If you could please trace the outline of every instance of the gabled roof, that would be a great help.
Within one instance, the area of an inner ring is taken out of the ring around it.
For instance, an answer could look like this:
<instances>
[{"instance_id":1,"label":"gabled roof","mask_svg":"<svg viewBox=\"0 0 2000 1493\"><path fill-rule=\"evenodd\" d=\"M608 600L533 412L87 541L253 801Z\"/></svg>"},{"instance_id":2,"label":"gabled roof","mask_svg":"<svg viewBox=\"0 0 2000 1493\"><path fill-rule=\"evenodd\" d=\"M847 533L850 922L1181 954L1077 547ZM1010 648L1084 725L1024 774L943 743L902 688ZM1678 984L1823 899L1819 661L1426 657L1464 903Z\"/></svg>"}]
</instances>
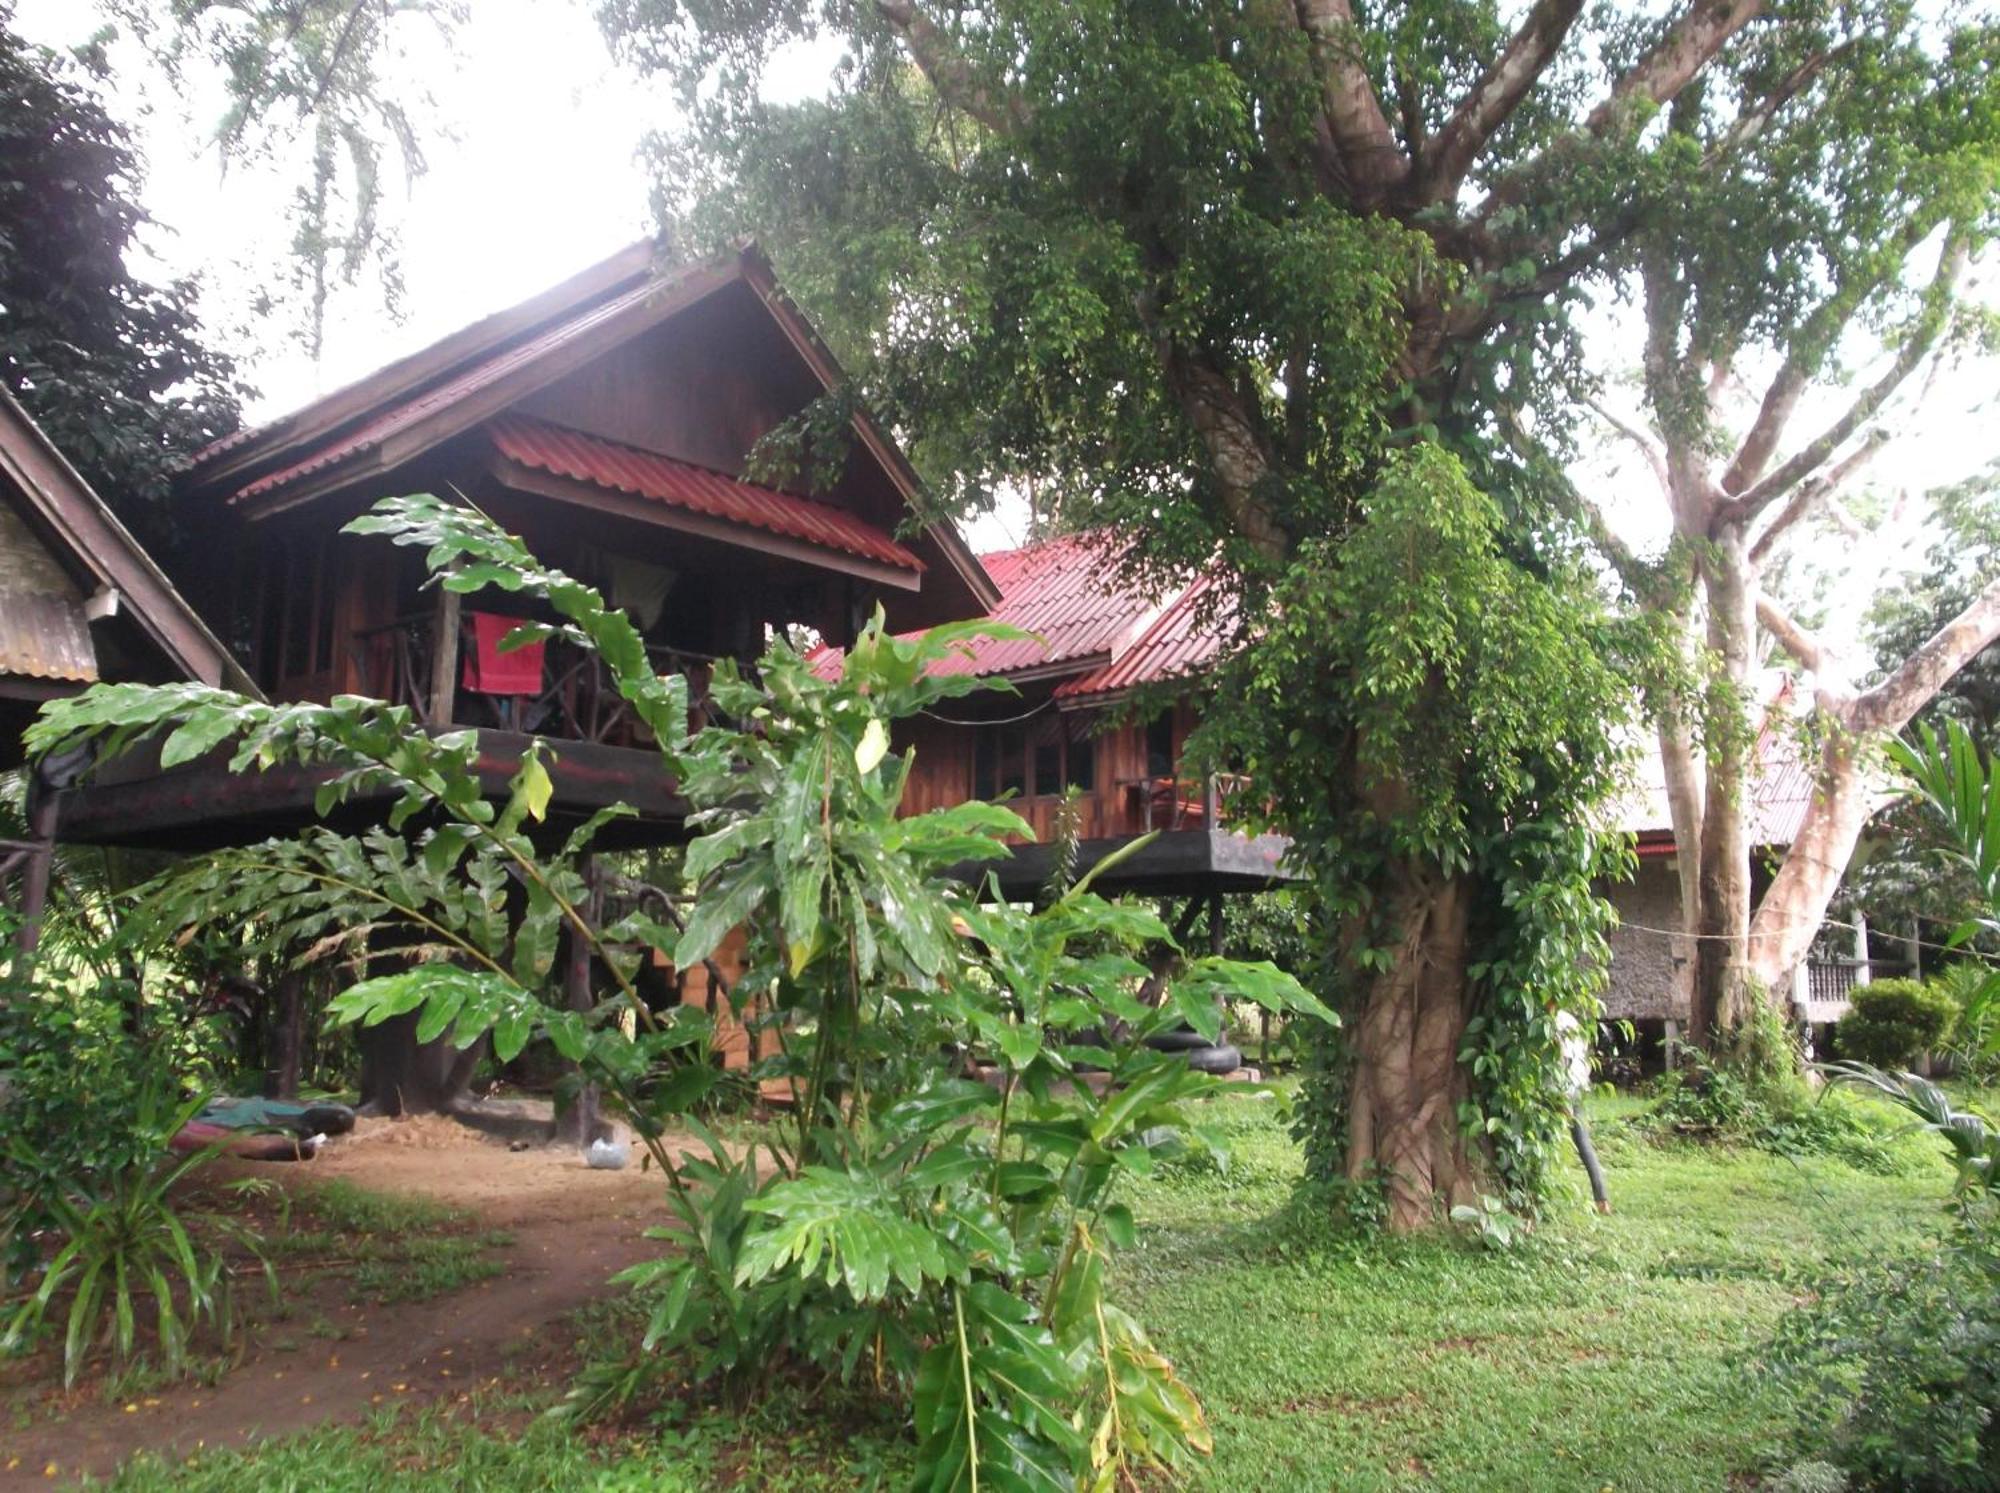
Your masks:
<instances>
[{"instance_id":1,"label":"gabled roof","mask_svg":"<svg viewBox=\"0 0 2000 1493\"><path fill-rule=\"evenodd\" d=\"M918 574L925 568L921 559L890 536L845 509L805 499L673 458L524 416L510 415L493 420L487 432L497 454L523 467L804 542Z\"/></svg>"},{"instance_id":2,"label":"gabled roof","mask_svg":"<svg viewBox=\"0 0 2000 1493\"><path fill-rule=\"evenodd\" d=\"M1221 655L1232 634L1236 611L1233 599L1223 595L1205 575L1190 585L1127 647L1107 663L1058 687L1056 696L1067 703L1090 703L1143 686L1183 679L1211 667Z\"/></svg>"},{"instance_id":3,"label":"gabled roof","mask_svg":"<svg viewBox=\"0 0 2000 1493\"><path fill-rule=\"evenodd\" d=\"M844 380L837 363L797 308L782 294L761 252L748 245L713 262L661 268L648 242L622 251L552 290L463 330L276 421L214 444L198 455L184 480L187 489L262 513L287 508L393 469L462 434L731 285L749 289L820 387L831 390ZM944 594L950 606L992 606L1000 593L951 524L922 518L912 543L925 550L963 590ZM853 422L860 445L879 466L913 515L923 516L922 484L896 444L863 412Z\"/></svg>"},{"instance_id":4,"label":"gabled roof","mask_svg":"<svg viewBox=\"0 0 2000 1493\"><path fill-rule=\"evenodd\" d=\"M735 264L685 266L656 275L642 271L612 291L563 308L560 314L498 342L467 341L472 353L454 357L444 350L465 336L460 333L419 354L268 426L249 445L197 458L188 480L195 490L224 494L228 502L269 508L301 502L373 472L383 471L451 439L740 277Z\"/></svg>"},{"instance_id":5,"label":"gabled roof","mask_svg":"<svg viewBox=\"0 0 2000 1493\"><path fill-rule=\"evenodd\" d=\"M324 435L335 427L433 380L444 371L486 356L554 318L568 314L648 272L658 254L652 240L640 240L530 299L490 315L338 389L297 410L225 436L197 453L190 464L217 481L256 461Z\"/></svg>"},{"instance_id":6,"label":"gabled roof","mask_svg":"<svg viewBox=\"0 0 2000 1493\"><path fill-rule=\"evenodd\" d=\"M143 646L157 654L166 674L258 695L257 687L125 527L14 399L0 390L0 498L15 508L35 536L85 596L97 595L135 627ZM80 599L0 597L0 607L9 613L8 659L0 670L26 676L75 682L96 677L96 658ZM32 615L45 624L23 637Z\"/></svg>"},{"instance_id":7,"label":"gabled roof","mask_svg":"<svg viewBox=\"0 0 2000 1493\"><path fill-rule=\"evenodd\" d=\"M1036 545L980 556L1002 594L990 617L1036 634L1037 639L1017 641L977 640L967 655L955 655L933 667L940 674L1012 675L1088 668L1107 660L1138 633L1158 610L1159 600L1128 587L1115 574L1125 548L1115 535L1102 530L1053 539Z\"/></svg>"}]
</instances>

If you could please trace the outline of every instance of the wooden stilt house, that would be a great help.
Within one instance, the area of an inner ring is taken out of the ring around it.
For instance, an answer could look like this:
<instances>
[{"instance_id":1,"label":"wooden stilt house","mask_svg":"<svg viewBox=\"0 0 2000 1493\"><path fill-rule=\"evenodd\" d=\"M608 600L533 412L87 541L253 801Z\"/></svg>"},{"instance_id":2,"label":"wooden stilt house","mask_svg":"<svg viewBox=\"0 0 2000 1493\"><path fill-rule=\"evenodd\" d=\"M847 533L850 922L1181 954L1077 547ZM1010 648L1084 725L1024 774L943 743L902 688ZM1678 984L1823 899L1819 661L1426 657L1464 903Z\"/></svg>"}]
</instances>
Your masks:
<instances>
[{"instance_id":1,"label":"wooden stilt house","mask_svg":"<svg viewBox=\"0 0 2000 1493\"><path fill-rule=\"evenodd\" d=\"M686 674L698 705L716 660L756 658L772 629L798 625L843 644L879 602L899 628L983 613L1000 593L949 523L920 519L918 479L891 439L865 415L855 415L838 480L810 494L746 479L744 464L759 440L839 383L835 361L752 248L709 263L663 268L643 242L531 300L463 330L289 416L224 440L198 456L181 489L182 512L208 537L206 570L189 585L272 699L318 699L354 692L408 705L428 728L477 728L497 794L531 735L554 742L552 816L560 825L620 800L640 814L618 826L627 843L673 838L682 807L655 751L591 657L557 643L504 654L495 645L525 611L498 591L461 599L425 589L419 554L339 531L381 497L419 492L462 496L520 536L538 558L597 586L640 624L659 668ZM139 755L109 765L64 801L63 832L73 839L195 848L250 839L309 821L317 775L293 770L234 775L217 759L166 771ZM377 807L363 801L345 811L363 819Z\"/></svg>"}]
</instances>

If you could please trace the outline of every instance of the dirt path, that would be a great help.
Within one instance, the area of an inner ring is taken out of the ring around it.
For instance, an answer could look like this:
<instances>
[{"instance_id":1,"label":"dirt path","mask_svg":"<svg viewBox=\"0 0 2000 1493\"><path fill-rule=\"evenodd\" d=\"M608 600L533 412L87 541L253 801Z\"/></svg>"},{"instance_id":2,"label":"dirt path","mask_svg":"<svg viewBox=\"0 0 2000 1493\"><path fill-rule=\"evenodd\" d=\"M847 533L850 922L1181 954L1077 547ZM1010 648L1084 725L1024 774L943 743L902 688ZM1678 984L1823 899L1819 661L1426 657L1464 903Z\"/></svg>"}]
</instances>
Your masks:
<instances>
[{"instance_id":1,"label":"dirt path","mask_svg":"<svg viewBox=\"0 0 2000 1493\"><path fill-rule=\"evenodd\" d=\"M348 1303L338 1281L286 1321L264 1323L252 1332L244 1360L212 1386L181 1385L110 1404L88 1391L70 1411L0 1431L0 1489L47 1487L88 1473L105 1475L138 1450L182 1454L359 1418L390 1401L418 1404L467 1396L476 1388L529 1385L570 1352L562 1318L604 1292L611 1273L660 1250L642 1231L663 1221L658 1173L590 1171L574 1152L551 1149L517 1153L444 1119L368 1123L309 1164L291 1167L220 1163L302 1193L338 1176L370 1191L421 1195L473 1212L484 1226L513 1233L514 1244L496 1252L507 1268L502 1275L427 1301L389 1305ZM309 1317L324 1325L316 1336L304 1324Z\"/></svg>"}]
</instances>

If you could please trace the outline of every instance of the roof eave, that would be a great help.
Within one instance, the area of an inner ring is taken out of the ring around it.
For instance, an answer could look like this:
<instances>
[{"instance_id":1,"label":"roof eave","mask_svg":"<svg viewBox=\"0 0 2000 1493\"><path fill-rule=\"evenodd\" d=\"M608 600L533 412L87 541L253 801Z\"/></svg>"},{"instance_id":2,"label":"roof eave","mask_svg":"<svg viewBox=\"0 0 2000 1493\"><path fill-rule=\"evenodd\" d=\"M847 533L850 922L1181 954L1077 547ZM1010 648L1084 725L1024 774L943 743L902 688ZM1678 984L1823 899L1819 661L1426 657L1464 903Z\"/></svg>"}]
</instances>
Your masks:
<instances>
[{"instance_id":1,"label":"roof eave","mask_svg":"<svg viewBox=\"0 0 2000 1493\"><path fill-rule=\"evenodd\" d=\"M228 687L261 701L263 695L249 675L128 530L21 406L5 390L0 395L0 462L0 469L35 507L43 522L58 535L66 551L89 570L96 584L115 588L127 601L131 615L171 664L192 679Z\"/></svg>"}]
</instances>

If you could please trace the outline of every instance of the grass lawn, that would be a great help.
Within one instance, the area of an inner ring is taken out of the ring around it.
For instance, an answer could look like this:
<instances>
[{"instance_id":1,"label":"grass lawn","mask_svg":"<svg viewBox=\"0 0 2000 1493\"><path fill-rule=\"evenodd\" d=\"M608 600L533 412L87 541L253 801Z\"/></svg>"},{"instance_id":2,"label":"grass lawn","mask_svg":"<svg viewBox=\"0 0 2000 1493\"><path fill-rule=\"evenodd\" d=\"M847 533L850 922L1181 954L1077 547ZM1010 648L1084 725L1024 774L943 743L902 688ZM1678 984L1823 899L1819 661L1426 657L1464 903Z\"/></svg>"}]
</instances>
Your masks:
<instances>
[{"instance_id":1,"label":"grass lawn","mask_svg":"<svg viewBox=\"0 0 2000 1493\"><path fill-rule=\"evenodd\" d=\"M1213 1117L1235 1138L1230 1169L1166 1169L1131 1196L1142 1226L1138 1247L1121 1264L1121 1295L1206 1400L1217 1451L1191 1484L1212 1489L1698 1489L1749 1486L1779 1452L1795 1407L1754 1366L1758 1345L1824 1262L1922 1248L1939 1228L1947 1171L1919 1136L1890 1142L1884 1169L1646 1142L1625 1130L1631 1100L1591 1102L1615 1211L1603 1218L1587 1210L1580 1185L1532 1237L1503 1252L1460 1240L1357 1242L1287 1210L1300 1159L1272 1098L1221 1100ZM495 1397L298 1438L245 1453L208 1453L190 1467L137 1463L115 1482L120 1489L408 1488L689 1488L829 1489L900 1485L905 1453L894 1427L770 1406L747 1421L684 1405L664 1424L579 1440L539 1417L534 1399Z\"/></svg>"}]
</instances>

